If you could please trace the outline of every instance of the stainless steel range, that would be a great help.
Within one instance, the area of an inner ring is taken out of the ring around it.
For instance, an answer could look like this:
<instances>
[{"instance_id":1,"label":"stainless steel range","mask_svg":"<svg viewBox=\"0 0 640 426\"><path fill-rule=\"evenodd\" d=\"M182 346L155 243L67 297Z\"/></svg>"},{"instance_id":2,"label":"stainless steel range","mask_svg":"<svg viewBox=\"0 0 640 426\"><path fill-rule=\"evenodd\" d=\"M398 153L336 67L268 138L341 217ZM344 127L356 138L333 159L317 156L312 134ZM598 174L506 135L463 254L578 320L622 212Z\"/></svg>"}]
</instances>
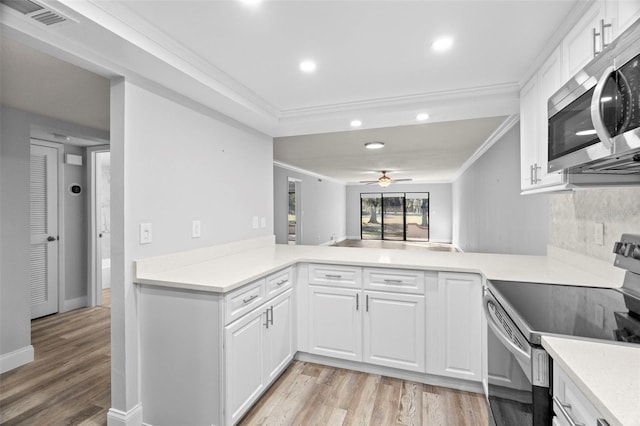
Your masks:
<instances>
[{"instance_id":1,"label":"stainless steel range","mask_svg":"<svg viewBox=\"0 0 640 426\"><path fill-rule=\"evenodd\" d=\"M640 345L640 235L624 234L614 247L616 255L614 265L626 269L623 287L615 289L500 281L490 281L485 291L484 305L488 326L487 340L488 348L488 373L487 396L489 408L489 425L508 426L551 425L553 413L549 388L551 373L550 359L541 345L541 335L559 335L611 341L619 344Z\"/></svg>"}]
</instances>

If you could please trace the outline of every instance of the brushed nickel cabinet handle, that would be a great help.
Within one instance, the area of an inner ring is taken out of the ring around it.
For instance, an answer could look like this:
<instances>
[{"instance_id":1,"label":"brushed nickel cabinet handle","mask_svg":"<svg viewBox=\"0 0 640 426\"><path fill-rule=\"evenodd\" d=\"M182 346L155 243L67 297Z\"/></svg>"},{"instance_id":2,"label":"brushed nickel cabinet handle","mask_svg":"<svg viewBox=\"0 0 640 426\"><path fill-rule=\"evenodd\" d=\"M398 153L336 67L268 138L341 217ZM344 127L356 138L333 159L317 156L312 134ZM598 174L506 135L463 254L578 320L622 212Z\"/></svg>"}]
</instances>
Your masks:
<instances>
[{"instance_id":1,"label":"brushed nickel cabinet handle","mask_svg":"<svg viewBox=\"0 0 640 426\"><path fill-rule=\"evenodd\" d=\"M403 283L403 280L399 279L384 279L385 284L386 283L395 284L399 284Z\"/></svg>"},{"instance_id":2,"label":"brushed nickel cabinet handle","mask_svg":"<svg viewBox=\"0 0 640 426\"><path fill-rule=\"evenodd\" d=\"M257 298L259 296L257 295L252 295L252 296L246 299L244 299L242 300L244 304L248 303L253 300Z\"/></svg>"},{"instance_id":3,"label":"brushed nickel cabinet handle","mask_svg":"<svg viewBox=\"0 0 640 426\"><path fill-rule=\"evenodd\" d=\"M359 310L359 295L360 294L356 293L356 310Z\"/></svg>"},{"instance_id":4,"label":"brushed nickel cabinet handle","mask_svg":"<svg viewBox=\"0 0 640 426\"><path fill-rule=\"evenodd\" d=\"M366 312L370 311L369 310L369 295L366 295Z\"/></svg>"},{"instance_id":5,"label":"brushed nickel cabinet handle","mask_svg":"<svg viewBox=\"0 0 640 426\"><path fill-rule=\"evenodd\" d=\"M325 277L331 279L341 279L342 277L341 275L329 274L325 274Z\"/></svg>"},{"instance_id":6,"label":"brushed nickel cabinet handle","mask_svg":"<svg viewBox=\"0 0 640 426\"><path fill-rule=\"evenodd\" d=\"M275 284L278 286L279 286L287 282L288 280L286 279L281 281L280 281Z\"/></svg>"}]
</instances>

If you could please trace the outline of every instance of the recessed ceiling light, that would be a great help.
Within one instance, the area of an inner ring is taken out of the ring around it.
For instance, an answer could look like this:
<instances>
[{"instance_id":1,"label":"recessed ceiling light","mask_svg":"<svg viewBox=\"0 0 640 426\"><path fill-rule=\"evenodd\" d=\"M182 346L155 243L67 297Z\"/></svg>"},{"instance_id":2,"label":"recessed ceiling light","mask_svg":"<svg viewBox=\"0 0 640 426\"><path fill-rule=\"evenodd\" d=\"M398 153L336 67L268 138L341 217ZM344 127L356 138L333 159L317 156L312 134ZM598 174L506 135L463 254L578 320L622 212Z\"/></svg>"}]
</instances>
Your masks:
<instances>
[{"instance_id":1,"label":"recessed ceiling light","mask_svg":"<svg viewBox=\"0 0 640 426\"><path fill-rule=\"evenodd\" d=\"M452 47L453 43L453 39L450 37L443 37L438 39L433 42L432 47L435 51L440 52L442 52L448 50Z\"/></svg>"},{"instance_id":2,"label":"recessed ceiling light","mask_svg":"<svg viewBox=\"0 0 640 426\"><path fill-rule=\"evenodd\" d=\"M429 114L427 113L419 113L416 117L417 120L420 121L424 121L428 119L429 118Z\"/></svg>"},{"instance_id":3,"label":"recessed ceiling light","mask_svg":"<svg viewBox=\"0 0 640 426\"><path fill-rule=\"evenodd\" d=\"M353 127L360 127L362 124L363 123L359 120L352 120L350 124L352 128Z\"/></svg>"},{"instance_id":4,"label":"recessed ceiling light","mask_svg":"<svg viewBox=\"0 0 640 426\"><path fill-rule=\"evenodd\" d=\"M239 0L243 3L249 6L256 6L263 2L261 1L263 0Z\"/></svg>"},{"instance_id":5,"label":"recessed ceiling light","mask_svg":"<svg viewBox=\"0 0 640 426\"><path fill-rule=\"evenodd\" d=\"M369 142L364 144L365 148L374 150L383 148L386 145L382 142Z\"/></svg>"},{"instance_id":6,"label":"recessed ceiling light","mask_svg":"<svg viewBox=\"0 0 640 426\"><path fill-rule=\"evenodd\" d=\"M316 69L316 64L314 61L310 60L306 60L300 63L300 68L303 72L310 73L315 71Z\"/></svg>"}]
</instances>

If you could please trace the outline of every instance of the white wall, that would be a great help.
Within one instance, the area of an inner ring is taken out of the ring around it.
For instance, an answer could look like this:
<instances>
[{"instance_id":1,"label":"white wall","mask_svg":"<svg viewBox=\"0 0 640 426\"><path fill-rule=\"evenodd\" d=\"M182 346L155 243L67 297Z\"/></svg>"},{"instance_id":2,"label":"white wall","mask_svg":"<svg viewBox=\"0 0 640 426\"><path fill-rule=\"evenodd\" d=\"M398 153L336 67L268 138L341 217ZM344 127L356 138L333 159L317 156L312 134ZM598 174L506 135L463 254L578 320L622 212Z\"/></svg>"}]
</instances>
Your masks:
<instances>
[{"instance_id":1,"label":"white wall","mask_svg":"<svg viewBox=\"0 0 640 426\"><path fill-rule=\"evenodd\" d=\"M300 190L299 201L301 205L302 216L301 223L302 245L315 245L329 243L334 236L336 240L344 239L346 235L346 186L342 184L279 166L274 164L274 227L277 244L286 244L288 232L288 177L292 177L300 180Z\"/></svg>"},{"instance_id":2,"label":"white wall","mask_svg":"<svg viewBox=\"0 0 640 426\"><path fill-rule=\"evenodd\" d=\"M140 403L138 317L135 287L133 283L133 260L140 258L273 234L273 190L272 139L211 111L172 95L162 96L118 78L112 82L111 135L112 271L112 402L111 420L123 413L134 416ZM152 244L139 245L139 225L144 222L153 224ZM202 238L191 238L192 220L201 220ZM252 216L265 217L266 228L252 229Z\"/></svg>"},{"instance_id":3,"label":"white wall","mask_svg":"<svg viewBox=\"0 0 640 426\"><path fill-rule=\"evenodd\" d=\"M453 243L464 251L477 252L545 255L549 235L549 196L545 194L521 196L520 191L520 140L519 125L515 125L460 176L453 184Z\"/></svg>"},{"instance_id":4,"label":"white wall","mask_svg":"<svg viewBox=\"0 0 640 426\"><path fill-rule=\"evenodd\" d=\"M347 185L347 235L351 238L360 239L360 194L365 193L380 192L384 193L391 192L429 192L429 207L430 241L435 242L443 242L450 243L452 239L452 192L451 184L447 183L419 184L411 184L395 183L386 188L382 188L377 185Z\"/></svg>"}]
</instances>

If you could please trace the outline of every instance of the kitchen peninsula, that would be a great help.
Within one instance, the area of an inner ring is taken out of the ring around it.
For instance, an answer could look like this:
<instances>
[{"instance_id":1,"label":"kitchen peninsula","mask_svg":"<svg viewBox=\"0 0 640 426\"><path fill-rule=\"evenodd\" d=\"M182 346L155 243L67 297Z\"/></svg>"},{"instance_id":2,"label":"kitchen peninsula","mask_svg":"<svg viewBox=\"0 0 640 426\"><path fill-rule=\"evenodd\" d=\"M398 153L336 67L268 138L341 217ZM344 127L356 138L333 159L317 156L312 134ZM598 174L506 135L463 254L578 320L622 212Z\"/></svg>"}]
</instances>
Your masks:
<instances>
[{"instance_id":1,"label":"kitchen peninsula","mask_svg":"<svg viewBox=\"0 0 640 426\"><path fill-rule=\"evenodd\" d=\"M596 265L551 246L548 256L534 256L428 252L423 251L275 245L271 236L255 239L136 261L136 281L139 291L142 400L145 423L232 424L239 420L294 358L477 392L482 392L482 338L483 333L482 286L487 279L568 284L614 288L622 283L622 274L606 262Z\"/></svg>"}]
</instances>

